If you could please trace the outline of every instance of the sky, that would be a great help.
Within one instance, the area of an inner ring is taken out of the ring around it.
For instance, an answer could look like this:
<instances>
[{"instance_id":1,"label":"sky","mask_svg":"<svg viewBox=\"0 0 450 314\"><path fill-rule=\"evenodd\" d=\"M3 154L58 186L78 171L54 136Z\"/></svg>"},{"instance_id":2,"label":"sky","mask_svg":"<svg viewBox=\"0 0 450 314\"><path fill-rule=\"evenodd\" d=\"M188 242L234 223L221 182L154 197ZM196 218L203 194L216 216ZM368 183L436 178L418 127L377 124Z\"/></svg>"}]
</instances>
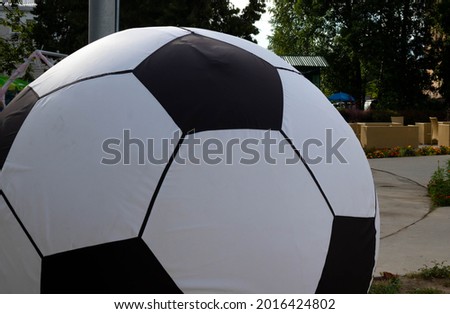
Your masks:
<instances>
[{"instance_id":1,"label":"sky","mask_svg":"<svg viewBox=\"0 0 450 314\"><path fill-rule=\"evenodd\" d=\"M267 36L271 35L271 26L269 22L270 18L270 15L267 9L267 5L268 6L272 5L269 2L266 6L266 13L263 14L260 20L255 23L255 25L259 28L260 32L255 38L257 40L258 44L264 47L266 49L268 45L268 41ZM248 3L250 1L246 0L230 0L230 2L240 9L244 8Z\"/></svg>"}]
</instances>

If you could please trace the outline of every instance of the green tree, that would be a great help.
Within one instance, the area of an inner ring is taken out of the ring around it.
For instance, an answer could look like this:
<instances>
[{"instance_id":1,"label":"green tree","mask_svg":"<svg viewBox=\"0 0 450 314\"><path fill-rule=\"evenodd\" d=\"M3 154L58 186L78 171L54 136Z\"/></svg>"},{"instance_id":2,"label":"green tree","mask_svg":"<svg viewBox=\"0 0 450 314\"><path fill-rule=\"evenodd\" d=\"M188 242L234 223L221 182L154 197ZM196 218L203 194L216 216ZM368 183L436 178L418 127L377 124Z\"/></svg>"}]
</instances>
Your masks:
<instances>
[{"instance_id":1,"label":"green tree","mask_svg":"<svg viewBox=\"0 0 450 314\"><path fill-rule=\"evenodd\" d=\"M2 5L5 12L5 18L0 18L0 25L7 27L12 30L9 38L0 38L0 72L9 75L34 51L34 49L31 32L33 24L31 21L23 21L24 13L19 8L20 0L12 0L14 1L3 2Z\"/></svg>"},{"instance_id":2,"label":"green tree","mask_svg":"<svg viewBox=\"0 0 450 314\"><path fill-rule=\"evenodd\" d=\"M120 2L120 18L119 25L121 30L136 27L173 25L174 26L197 27L215 30L227 33L247 39L252 40L252 35L258 34L258 30L253 23L258 20L265 11L265 0L250 0L247 6L242 11L235 7L227 0L127 0ZM33 13L36 15L36 26L33 31L37 46L47 50L71 53L87 44L88 32L88 0L75 1L67 0L36 0L37 5Z\"/></svg>"},{"instance_id":3,"label":"green tree","mask_svg":"<svg viewBox=\"0 0 450 314\"><path fill-rule=\"evenodd\" d=\"M383 48L378 50L376 55L379 59L378 65L375 61L375 67L379 73L379 98L386 106L396 109L414 108L424 103L424 90L429 90L432 84L431 77L427 71L435 68L433 44L431 33L433 25L434 1L394 0L390 8L386 8L382 15L383 21L380 25L380 37L387 32L387 37L381 37Z\"/></svg>"},{"instance_id":4,"label":"green tree","mask_svg":"<svg viewBox=\"0 0 450 314\"><path fill-rule=\"evenodd\" d=\"M33 11L36 23L33 31L33 35L37 47L45 50L70 54L71 53L87 44L88 38L88 0L80 0L76 1L66 0L36 0L36 6Z\"/></svg>"},{"instance_id":5,"label":"green tree","mask_svg":"<svg viewBox=\"0 0 450 314\"><path fill-rule=\"evenodd\" d=\"M439 0L437 6L436 23L434 35L435 42L437 46L438 56L438 63L436 69L437 80L442 80L438 91L446 100L448 107L450 104L450 18L450 0Z\"/></svg>"},{"instance_id":6,"label":"green tree","mask_svg":"<svg viewBox=\"0 0 450 314\"><path fill-rule=\"evenodd\" d=\"M326 58L330 66L325 72L324 83L329 92L340 90L349 92L362 102L367 92L375 94L384 106L401 109L421 103L423 96L422 90L430 85L430 77L425 70L433 68L431 53L428 48L431 44L430 32L432 25L431 13L434 8L434 1L396 0L389 1L367 0L345 0L329 1L307 0L274 0L273 19L274 34L270 39L270 48L279 54L321 55Z\"/></svg>"},{"instance_id":7,"label":"green tree","mask_svg":"<svg viewBox=\"0 0 450 314\"><path fill-rule=\"evenodd\" d=\"M252 35L258 34L258 29L253 25L261 16L265 11L265 0L250 0L248 5L242 11L234 6L227 0L199 0L195 1L189 0L130 0L128 1L121 1L121 7L120 28L125 29L134 27L170 25L175 26L196 27L209 29L227 33L233 35L247 39L252 41Z\"/></svg>"}]
</instances>

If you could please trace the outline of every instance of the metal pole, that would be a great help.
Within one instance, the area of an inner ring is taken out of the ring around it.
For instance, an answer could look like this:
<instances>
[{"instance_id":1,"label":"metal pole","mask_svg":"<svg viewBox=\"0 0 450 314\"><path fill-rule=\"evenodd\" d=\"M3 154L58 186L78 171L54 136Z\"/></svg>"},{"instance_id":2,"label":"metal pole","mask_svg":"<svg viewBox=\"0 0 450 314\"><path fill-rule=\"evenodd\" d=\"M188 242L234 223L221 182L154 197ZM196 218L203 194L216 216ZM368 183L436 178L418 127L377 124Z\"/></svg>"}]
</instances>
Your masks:
<instances>
[{"instance_id":1,"label":"metal pole","mask_svg":"<svg viewBox=\"0 0 450 314\"><path fill-rule=\"evenodd\" d=\"M108 35L118 31L119 27L119 14L120 0L89 0L89 30L88 39L89 43Z\"/></svg>"},{"instance_id":2,"label":"metal pole","mask_svg":"<svg viewBox=\"0 0 450 314\"><path fill-rule=\"evenodd\" d=\"M119 30L119 26L120 26L119 22L120 16L120 0L116 0L115 3L115 16L116 20L115 25L115 32L118 32Z\"/></svg>"}]
</instances>

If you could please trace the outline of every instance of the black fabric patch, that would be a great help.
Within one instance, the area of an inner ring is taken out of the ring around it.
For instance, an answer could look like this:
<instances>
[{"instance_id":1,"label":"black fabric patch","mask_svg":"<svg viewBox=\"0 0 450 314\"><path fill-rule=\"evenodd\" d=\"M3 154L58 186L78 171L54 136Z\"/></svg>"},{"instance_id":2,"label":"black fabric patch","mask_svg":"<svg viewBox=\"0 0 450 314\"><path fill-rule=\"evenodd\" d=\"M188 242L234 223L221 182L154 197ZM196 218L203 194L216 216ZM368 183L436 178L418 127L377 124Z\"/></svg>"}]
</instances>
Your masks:
<instances>
[{"instance_id":1,"label":"black fabric patch","mask_svg":"<svg viewBox=\"0 0 450 314\"><path fill-rule=\"evenodd\" d=\"M0 170L1 170L16 136L29 113L39 98L39 97L31 88L27 87L13 99L0 114Z\"/></svg>"},{"instance_id":2,"label":"black fabric patch","mask_svg":"<svg viewBox=\"0 0 450 314\"><path fill-rule=\"evenodd\" d=\"M164 46L151 55L136 68L133 73L149 90L153 94L184 133L189 133L209 130L232 129L264 129L281 130L283 107L283 97L281 81L277 69L262 59L247 51L233 45L217 40L194 34L190 34L177 39Z\"/></svg>"},{"instance_id":3,"label":"black fabric patch","mask_svg":"<svg viewBox=\"0 0 450 314\"><path fill-rule=\"evenodd\" d=\"M142 239L138 238L125 240L73 250L44 257L42 262L41 283L41 293L118 293L122 294L129 293L147 293L151 294L162 293L170 294L182 293L151 251Z\"/></svg>"},{"instance_id":4,"label":"black fabric patch","mask_svg":"<svg viewBox=\"0 0 450 314\"><path fill-rule=\"evenodd\" d=\"M332 294L341 293L351 294L360 293L367 293L372 278L375 261L376 235L375 222L375 218L365 218L334 216L331 239L325 264L320 281L317 288L316 293Z\"/></svg>"}]
</instances>

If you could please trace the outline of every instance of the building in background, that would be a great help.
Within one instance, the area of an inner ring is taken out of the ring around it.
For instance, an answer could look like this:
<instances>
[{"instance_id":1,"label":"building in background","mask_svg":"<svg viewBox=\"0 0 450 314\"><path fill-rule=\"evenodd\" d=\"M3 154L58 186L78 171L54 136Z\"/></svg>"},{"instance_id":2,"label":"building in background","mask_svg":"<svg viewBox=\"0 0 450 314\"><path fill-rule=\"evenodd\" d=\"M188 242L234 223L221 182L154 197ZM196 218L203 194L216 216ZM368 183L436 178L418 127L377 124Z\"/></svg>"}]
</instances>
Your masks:
<instances>
[{"instance_id":1,"label":"building in background","mask_svg":"<svg viewBox=\"0 0 450 314\"><path fill-rule=\"evenodd\" d=\"M321 85L321 68L328 67L328 63L326 61L324 57L318 56L281 56L285 61L295 68L305 76L309 80L320 89Z\"/></svg>"},{"instance_id":2,"label":"building in background","mask_svg":"<svg viewBox=\"0 0 450 314\"><path fill-rule=\"evenodd\" d=\"M23 18L23 23L27 20L32 20L34 17L32 13L33 8L36 6L35 0L22 0L22 4L20 5L19 6L20 10L25 13L24 17ZM13 35L14 37L14 32L12 32L12 30L7 27L0 25L0 37L6 39L10 39ZM3 5L4 3L7 7L8 5L8 1L6 0L0 1L0 18L5 18L6 14L5 9Z\"/></svg>"}]
</instances>

